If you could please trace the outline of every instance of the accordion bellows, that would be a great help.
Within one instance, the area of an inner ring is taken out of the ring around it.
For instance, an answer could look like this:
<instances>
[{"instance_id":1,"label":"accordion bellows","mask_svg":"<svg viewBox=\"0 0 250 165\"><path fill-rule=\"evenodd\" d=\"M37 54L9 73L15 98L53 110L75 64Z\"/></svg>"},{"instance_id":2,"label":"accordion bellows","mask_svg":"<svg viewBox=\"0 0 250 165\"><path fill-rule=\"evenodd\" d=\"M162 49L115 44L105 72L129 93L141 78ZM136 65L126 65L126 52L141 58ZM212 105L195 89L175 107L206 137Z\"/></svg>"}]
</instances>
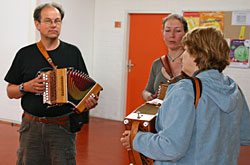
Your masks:
<instances>
[{"instance_id":1,"label":"accordion bellows","mask_svg":"<svg viewBox=\"0 0 250 165\"><path fill-rule=\"evenodd\" d=\"M79 71L71 69L65 68L61 69L57 69L53 70L43 73L43 79L47 80L46 85L46 90L43 94L43 103L46 104L46 103L51 105L56 104L64 104L69 103L73 105L76 111L76 112L80 113L84 111L85 111L85 103L86 99L92 95L97 95L103 88L97 83L87 75Z\"/></svg>"}]
</instances>

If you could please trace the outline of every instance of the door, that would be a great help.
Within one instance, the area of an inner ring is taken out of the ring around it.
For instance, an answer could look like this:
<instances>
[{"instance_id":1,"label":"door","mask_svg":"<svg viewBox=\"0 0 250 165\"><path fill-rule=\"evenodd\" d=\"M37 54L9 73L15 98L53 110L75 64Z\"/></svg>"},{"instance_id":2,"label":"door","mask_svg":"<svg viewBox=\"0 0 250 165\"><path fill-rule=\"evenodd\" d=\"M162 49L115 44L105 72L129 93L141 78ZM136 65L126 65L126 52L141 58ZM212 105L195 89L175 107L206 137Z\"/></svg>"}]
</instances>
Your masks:
<instances>
[{"instance_id":1,"label":"door","mask_svg":"<svg viewBox=\"0 0 250 165\"><path fill-rule=\"evenodd\" d=\"M162 30L162 22L163 18L169 15L169 13L164 14L160 14L156 13L157 14L130 14L130 32L129 37L128 66L127 93L126 115L127 115L144 103L142 96L142 92L145 88L149 77L151 66L154 60L158 58L167 53L167 48L164 43L163 39Z\"/></svg>"}]
</instances>

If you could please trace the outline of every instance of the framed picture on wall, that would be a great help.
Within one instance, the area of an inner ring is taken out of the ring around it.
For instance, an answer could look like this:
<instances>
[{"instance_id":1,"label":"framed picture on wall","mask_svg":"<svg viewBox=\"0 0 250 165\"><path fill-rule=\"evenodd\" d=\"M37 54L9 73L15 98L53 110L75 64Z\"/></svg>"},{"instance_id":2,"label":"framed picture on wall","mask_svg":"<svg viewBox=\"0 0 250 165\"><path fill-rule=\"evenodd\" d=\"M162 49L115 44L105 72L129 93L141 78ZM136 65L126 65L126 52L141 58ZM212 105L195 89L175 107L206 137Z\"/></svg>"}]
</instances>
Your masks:
<instances>
[{"instance_id":1,"label":"framed picture on wall","mask_svg":"<svg viewBox=\"0 0 250 165\"><path fill-rule=\"evenodd\" d=\"M249 48L250 44L250 40L246 39L241 40L239 39L231 39L230 42L230 66L237 67L248 68L249 66L249 53L250 49Z\"/></svg>"}]
</instances>

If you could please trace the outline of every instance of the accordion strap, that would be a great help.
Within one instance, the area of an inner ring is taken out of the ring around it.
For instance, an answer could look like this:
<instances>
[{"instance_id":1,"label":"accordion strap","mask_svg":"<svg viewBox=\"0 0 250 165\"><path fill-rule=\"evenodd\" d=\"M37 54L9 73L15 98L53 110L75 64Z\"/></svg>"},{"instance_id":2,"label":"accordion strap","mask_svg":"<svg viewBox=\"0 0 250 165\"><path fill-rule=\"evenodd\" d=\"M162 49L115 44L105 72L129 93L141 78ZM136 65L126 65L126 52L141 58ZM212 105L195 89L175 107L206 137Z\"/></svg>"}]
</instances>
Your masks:
<instances>
[{"instance_id":1,"label":"accordion strap","mask_svg":"<svg viewBox=\"0 0 250 165\"><path fill-rule=\"evenodd\" d=\"M53 68L53 69L57 69L57 68L52 61L52 60L46 50L44 46L41 41L40 39L40 41L36 43L37 46L40 51L45 58L48 62Z\"/></svg>"},{"instance_id":2,"label":"accordion strap","mask_svg":"<svg viewBox=\"0 0 250 165\"><path fill-rule=\"evenodd\" d=\"M134 157L134 161L136 165L141 165L143 164L140 156L140 153L135 151L133 147L133 141L138 131L140 123L139 121L134 121L132 124L131 130L131 134L130 139L131 137L130 141L130 145L132 149L132 152Z\"/></svg>"},{"instance_id":3,"label":"accordion strap","mask_svg":"<svg viewBox=\"0 0 250 165\"><path fill-rule=\"evenodd\" d=\"M195 108L197 108L199 100L201 96L202 92L202 84L200 79L196 77L189 77L188 80L189 78L192 82L194 91L194 95L195 97L194 102Z\"/></svg>"},{"instance_id":4,"label":"accordion strap","mask_svg":"<svg viewBox=\"0 0 250 165\"><path fill-rule=\"evenodd\" d=\"M170 77L172 79L174 77L172 73L172 71L170 67L169 61L167 55L163 55L163 57L162 55L160 59L163 66Z\"/></svg>"}]
</instances>

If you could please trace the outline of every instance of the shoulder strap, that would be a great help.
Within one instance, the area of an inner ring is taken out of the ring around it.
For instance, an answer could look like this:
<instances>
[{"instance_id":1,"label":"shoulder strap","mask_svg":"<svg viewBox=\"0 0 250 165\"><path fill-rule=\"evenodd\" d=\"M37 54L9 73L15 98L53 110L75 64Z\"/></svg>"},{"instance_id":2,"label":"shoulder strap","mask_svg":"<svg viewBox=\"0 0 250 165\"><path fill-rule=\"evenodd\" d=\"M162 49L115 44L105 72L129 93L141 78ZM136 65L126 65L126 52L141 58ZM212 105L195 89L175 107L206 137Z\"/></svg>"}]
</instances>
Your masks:
<instances>
[{"instance_id":1,"label":"shoulder strap","mask_svg":"<svg viewBox=\"0 0 250 165\"><path fill-rule=\"evenodd\" d=\"M37 46L39 50L43 55L48 62L53 68L54 69L56 69L57 68L52 61L52 60L48 54L44 46L41 41L41 40L35 44L37 45Z\"/></svg>"},{"instance_id":2,"label":"shoulder strap","mask_svg":"<svg viewBox=\"0 0 250 165\"><path fill-rule=\"evenodd\" d=\"M171 78L173 78L174 77L172 73L172 71L170 67L169 61L167 55L163 55L163 57L162 55L160 59L163 66L170 77Z\"/></svg>"},{"instance_id":3,"label":"shoulder strap","mask_svg":"<svg viewBox=\"0 0 250 165\"><path fill-rule=\"evenodd\" d=\"M194 91L194 97L195 95L194 103L196 109L199 101L200 96L201 98L202 90L202 84L200 79L196 77L189 77L188 80L189 78L192 82Z\"/></svg>"},{"instance_id":4,"label":"shoulder strap","mask_svg":"<svg viewBox=\"0 0 250 165\"><path fill-rule=\"evenodd\" d=\"M138 131L140 123L140 121L136 121L136 120L132 122L131 130L130 143L130 144L134 158L135 164L138 165L143 165L141 158L140 153L134 150L133 145L133 141Z\"/></svg>"}]
</instances>

